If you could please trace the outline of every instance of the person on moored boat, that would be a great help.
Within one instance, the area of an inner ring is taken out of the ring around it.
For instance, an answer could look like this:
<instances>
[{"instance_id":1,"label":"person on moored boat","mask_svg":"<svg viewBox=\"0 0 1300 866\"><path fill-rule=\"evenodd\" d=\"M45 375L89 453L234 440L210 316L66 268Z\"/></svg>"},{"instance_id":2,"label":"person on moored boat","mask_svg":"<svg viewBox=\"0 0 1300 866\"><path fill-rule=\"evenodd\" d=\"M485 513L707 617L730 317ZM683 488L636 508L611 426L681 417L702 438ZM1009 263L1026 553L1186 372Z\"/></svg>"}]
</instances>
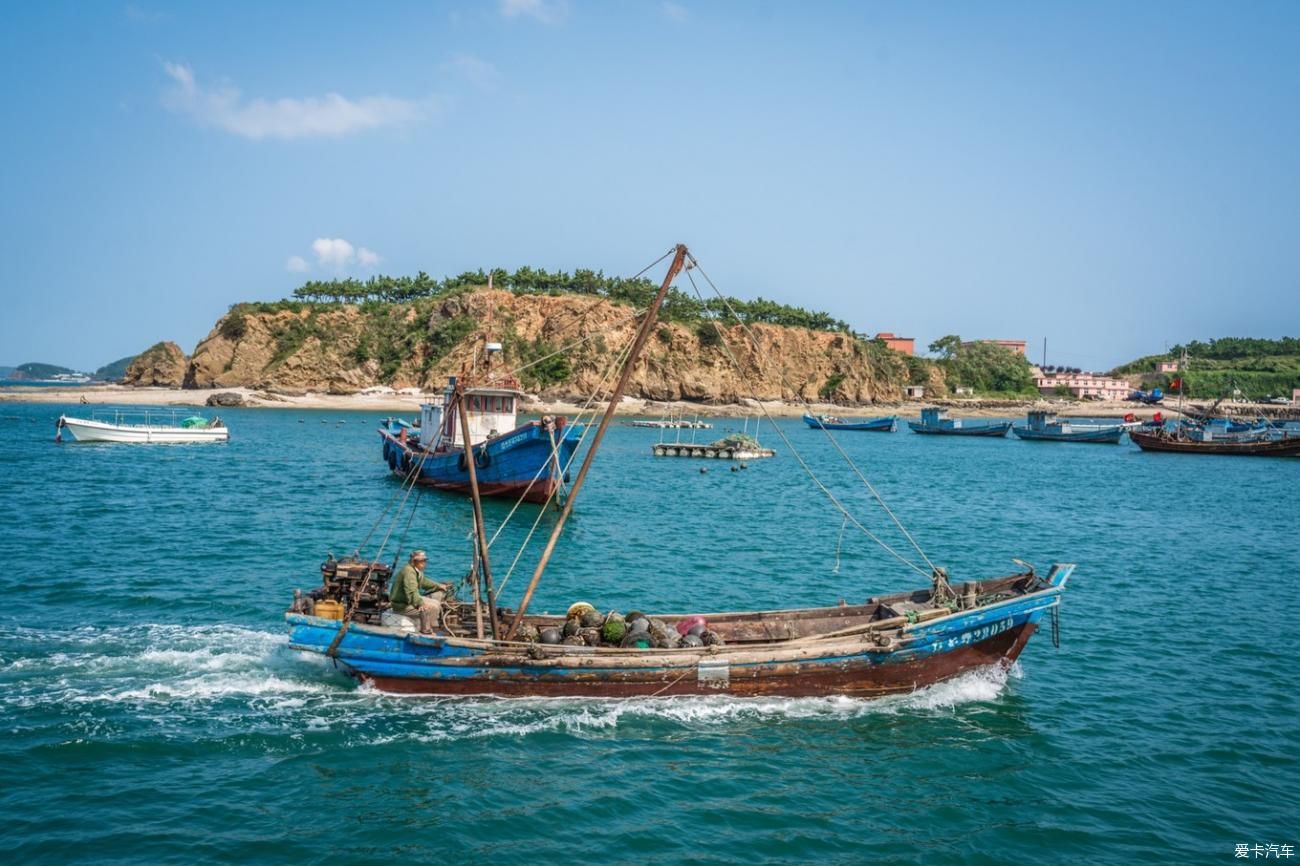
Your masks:
<instances>
[{"instance_id":1,"label":"person on moored boat","mask_svg":"<svg viewBox=\"0 0 1300 866\"><path fill-rule=\"evenodd\" d=\"M389 597L393 612L405 616L419 616L421 634L432 634L441 622L442 603L453 586L449 583L439 583L425 577L424 570L428 555L422 550L417 550L412 553L407 564L394 575L389 592Z\"/></svg>"}]
</instances>

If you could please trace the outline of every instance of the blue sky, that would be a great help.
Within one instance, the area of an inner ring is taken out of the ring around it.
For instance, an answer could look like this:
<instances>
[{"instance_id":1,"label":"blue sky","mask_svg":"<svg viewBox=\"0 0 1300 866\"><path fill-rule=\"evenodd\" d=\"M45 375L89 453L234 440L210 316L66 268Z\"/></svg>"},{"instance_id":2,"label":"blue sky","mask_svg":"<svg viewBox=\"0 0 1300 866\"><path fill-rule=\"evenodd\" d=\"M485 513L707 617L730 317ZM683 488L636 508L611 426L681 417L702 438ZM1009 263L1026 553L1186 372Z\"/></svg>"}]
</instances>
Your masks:
<instances>
[{"instance_id":1,"label":"blue sky","mask_svg":"<svg viewBox=\"0 0 1300 866\"><path fill-rule=\"evenodd\" d=\"M927 343L945 334L1029 340L1036 360L1046 336L1049 362L1103 368L1193 337L1300 334L1300 3L771 3L509 0L475 3L162 4L6 4L0 34L5 129L0 138L0 364L40 360L89 369L169 338L189 352L233 301L282 298L308 277L425 271L438 276L480 267L594 268L630 275L679 240L688 244L724 292L821 308L867 332L894 331Z\"/></svg>"}]
</instances>

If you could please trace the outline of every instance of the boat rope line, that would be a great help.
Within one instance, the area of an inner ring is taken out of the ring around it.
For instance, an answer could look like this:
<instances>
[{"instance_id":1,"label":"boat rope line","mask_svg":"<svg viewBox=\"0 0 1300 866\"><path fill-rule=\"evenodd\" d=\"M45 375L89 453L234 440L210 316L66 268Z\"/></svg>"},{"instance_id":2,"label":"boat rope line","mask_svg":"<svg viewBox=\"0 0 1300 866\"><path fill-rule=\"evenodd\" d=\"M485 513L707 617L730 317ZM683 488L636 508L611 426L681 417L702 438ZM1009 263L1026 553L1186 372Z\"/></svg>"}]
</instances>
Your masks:
<instances>
[{"instance_id":1,"label":"boat rope line","mask_svg":"<svg viewBox=\"0 0 1300 866\"><path fill-rule=\"evenodd\" d=\"M927 571L914 563L861 523L820 479L808 464L781 427L770 414L761 400L755 399L764 415L805 472L844 517L880 547L911 569L928 578L933 574L933 566ZM749 384L748 379L726 340L720 324L714 318L713 323L719 335L722 348L742 378ZM762 357L760 347L746 325L742 322L742 326L749 335L758 357ZM722 298L729 312L740 321L734 310L713 284L708 281L716 294ZM703 298L690 272L687 268L686 275L697 295L703 303ZM927 562L930 561L904 530L904 534ZM693 268L699 270L707 281L707 275L692 258ZM789 385L782 373L781 380L792 392L799 393Z\"/></svg>"},{"instance_id":2,"label":"boat rope line","mask_svg":"<svg viewBox=\"0 0 1300 866\"><path fill-rule=\"evenodd\" d=\"M552 358L569 352L591 341L616 326L611 324L611 327L595 332L563 346L548 354L535 359L509 371L507 375L517 378L519 373ZM629 280L637 280L653 268L675 253L675 248L670 250L633 276ZM603 303L608 303L602 297L590 305L578 318L575 324L580 326L584 321L587 314L594 310ZM633 313L633 322L645 314L646 309L635 309Z\"/></svg>"},{"instance_id":3,"label":"boat rope line","mask_svg":"<svg viewBox=\"0 0 1300 866\"><path fill-rule=\"evenodd\" d=\"M366 547L378 528L385 520L396 499L407 485L413 486L427 454L423 454L417 463L413 463L410 469L403 478L401 482L381 511L378 517L359 545L353 551L354 556L359 557L362 549ZM393 515L393 521L399 519L401 508Z\"/></svg>"},{"instance_id":4,"label":"boat rope line","mask_svg":"<svg viewBox=\"0 0 1300 866\"><path fill-rule=\"evenodd\" d=\"M932 573L937 569L935 565L855 462L829 430L819 423L819 427L836 450L840 454L902 534L930 568ZM692 263L730 313L739 323L752 344L757 356L761 357L762 352L756 338L746 322L737 314L727 298L721 293L708 275L691 256ZM811 415L811 407L797 389L792 388L783 371L778 371L783 385L794 393L805 410ZM725 338L719 327L719 334L725 346ZM698 288L692 278L692 285L699 296ZM691 277L689 269L686 274Z\"/></svg>"},{"instance_id":5,"label":"boat rope line","mask_svg":"<svg viewBox=\"0 0 1300 866\"><path fill-rule=\"evenodd\" d=\"M564 474L568 472L577 453L585 442L590 430L590 425L584 423L584 417L589 409L594 413L594 406L598 393L603 390L613 373L618 369L630 348L630 344L613 357L608 364L596 389L580 409L575 417L574 424L585 424L578 444L570 456L568 464L562 466L559 475L562 482ZM492 535L488 543L489 550L509 523L533 486L541 476L551 465L559 463L558 452L558 442L552 437L551 443L552 447L551 459L541 465L510 511ZM542 517L550 505L557 491L552 491L543 504L535 521L524 542L525 548ZM515 560L516 564L519 556Z\"/></svg>"},{"instance_id":6,"label":"boat rope line","mask_svg":"<svg viewBox=\"0 0 1300 866\"><path fill-rule=\"evenodd\" d=\"M595 404L600 393L604 391L612 374L620 368L631 350L632 342L630 341L614 358L586 403L579 412L578 417L582 418L589 408L595 415ZM523 556L533 537L555 494L554 490L540 509L527 534L499 586L497 591L500 596ZM563 473L568 473L592 429L592 425L589 423L584 426L583 434L563 468Z\"/></svg>"}]
</instances>

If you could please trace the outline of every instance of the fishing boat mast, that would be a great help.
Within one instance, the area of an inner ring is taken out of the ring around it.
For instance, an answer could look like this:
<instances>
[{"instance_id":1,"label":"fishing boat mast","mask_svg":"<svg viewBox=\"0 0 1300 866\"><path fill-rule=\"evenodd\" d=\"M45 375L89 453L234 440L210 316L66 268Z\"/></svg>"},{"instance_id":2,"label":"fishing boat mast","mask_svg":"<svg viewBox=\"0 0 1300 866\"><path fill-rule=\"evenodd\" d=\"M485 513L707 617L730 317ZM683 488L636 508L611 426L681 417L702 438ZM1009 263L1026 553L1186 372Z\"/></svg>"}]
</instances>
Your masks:
<instances>
[{"instance_id":1,"label":"fishing boat mast","mask_svg":"<svg viewBox=\"0 0 1300 866\"><path fill-rule=\"evenodd\" d=\"M460 421L466 467L469 478L473 508L477 554L488 612L488 618L493 637L498 637L500 633L484 523L481 496L477 478L476 461L471 444L470 431L463 389L458 385L457 411ZM476 624L481 632L482 618L479 606L478 582L476 578L475 585Z\"/></svg>"},{"instance_id":2,"label":"fishing boat mast","mask_svg":"<svg viewBox=\"0 0 1300 866\"><path fill-rule=\"evenodd\" d=\"M508 641L513 639L522 622L537 586L548 564L565 523L572 512L574 503L629 380L634 366L657 319L658 312L672 282L684 266L688 251L684 244L676 244L674 256L662 283L637 332L607 406L563 507L524 594L517 611L504 637Z\"/></svg>"}]
</instances>

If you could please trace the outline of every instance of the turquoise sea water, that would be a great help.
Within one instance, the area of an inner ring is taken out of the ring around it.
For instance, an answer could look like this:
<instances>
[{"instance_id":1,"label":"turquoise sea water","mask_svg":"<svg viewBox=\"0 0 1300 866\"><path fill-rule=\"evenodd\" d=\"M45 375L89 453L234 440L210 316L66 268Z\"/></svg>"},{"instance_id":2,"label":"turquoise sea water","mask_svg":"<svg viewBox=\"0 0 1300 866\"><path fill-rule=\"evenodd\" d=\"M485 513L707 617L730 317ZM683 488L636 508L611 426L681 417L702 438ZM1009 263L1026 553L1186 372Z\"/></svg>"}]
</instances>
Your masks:
<instances>
[{"instance_id":1,"label":"turquoise sea water","mask_svg":"<svg viewBox=\"0 0 1300 866\"><path fill-rule=\"evenodd\" d=\"M380 459L374 413L227 410L228 446L54 445L54 418L76 407L0 405L0 588L1 849L19 863L369 863L394 857L512 863L1230 863L1239 844L1300 844L1300 703L1294 642L1300 557L1300 460L1140 454L1133 446L1066 445L869 433L837 435L931 556L960 580L1009 572L1012 558L1078 563L1063 605L1061 650L1041 632L1009 675L990 670L889 701L682 698L626 701L450 700L387 697L356 686L322 662L287 651L281 616L295 586L312 587L326 552L345 553L361 541L397 488ZM613 426L535 604L548 611L585 599L602 608L719 609L831 603L919 585L922 581L850 527L839 546L842 523L769 428L762 435L781 455L732 474L725 463L650 457L658 431ZM429 548L432 571L458 577L470 560L467 501L432 492L424 495L405 545ZM781 424L824 480L884 535L889 526L823 437L795 419ZM536 510L525 505L493 551L498 583ZM531 570L534 552L505 589L512 603ZM510 505L491 503L488 523L498 525Z\"/></svg>"}]
</instances>

